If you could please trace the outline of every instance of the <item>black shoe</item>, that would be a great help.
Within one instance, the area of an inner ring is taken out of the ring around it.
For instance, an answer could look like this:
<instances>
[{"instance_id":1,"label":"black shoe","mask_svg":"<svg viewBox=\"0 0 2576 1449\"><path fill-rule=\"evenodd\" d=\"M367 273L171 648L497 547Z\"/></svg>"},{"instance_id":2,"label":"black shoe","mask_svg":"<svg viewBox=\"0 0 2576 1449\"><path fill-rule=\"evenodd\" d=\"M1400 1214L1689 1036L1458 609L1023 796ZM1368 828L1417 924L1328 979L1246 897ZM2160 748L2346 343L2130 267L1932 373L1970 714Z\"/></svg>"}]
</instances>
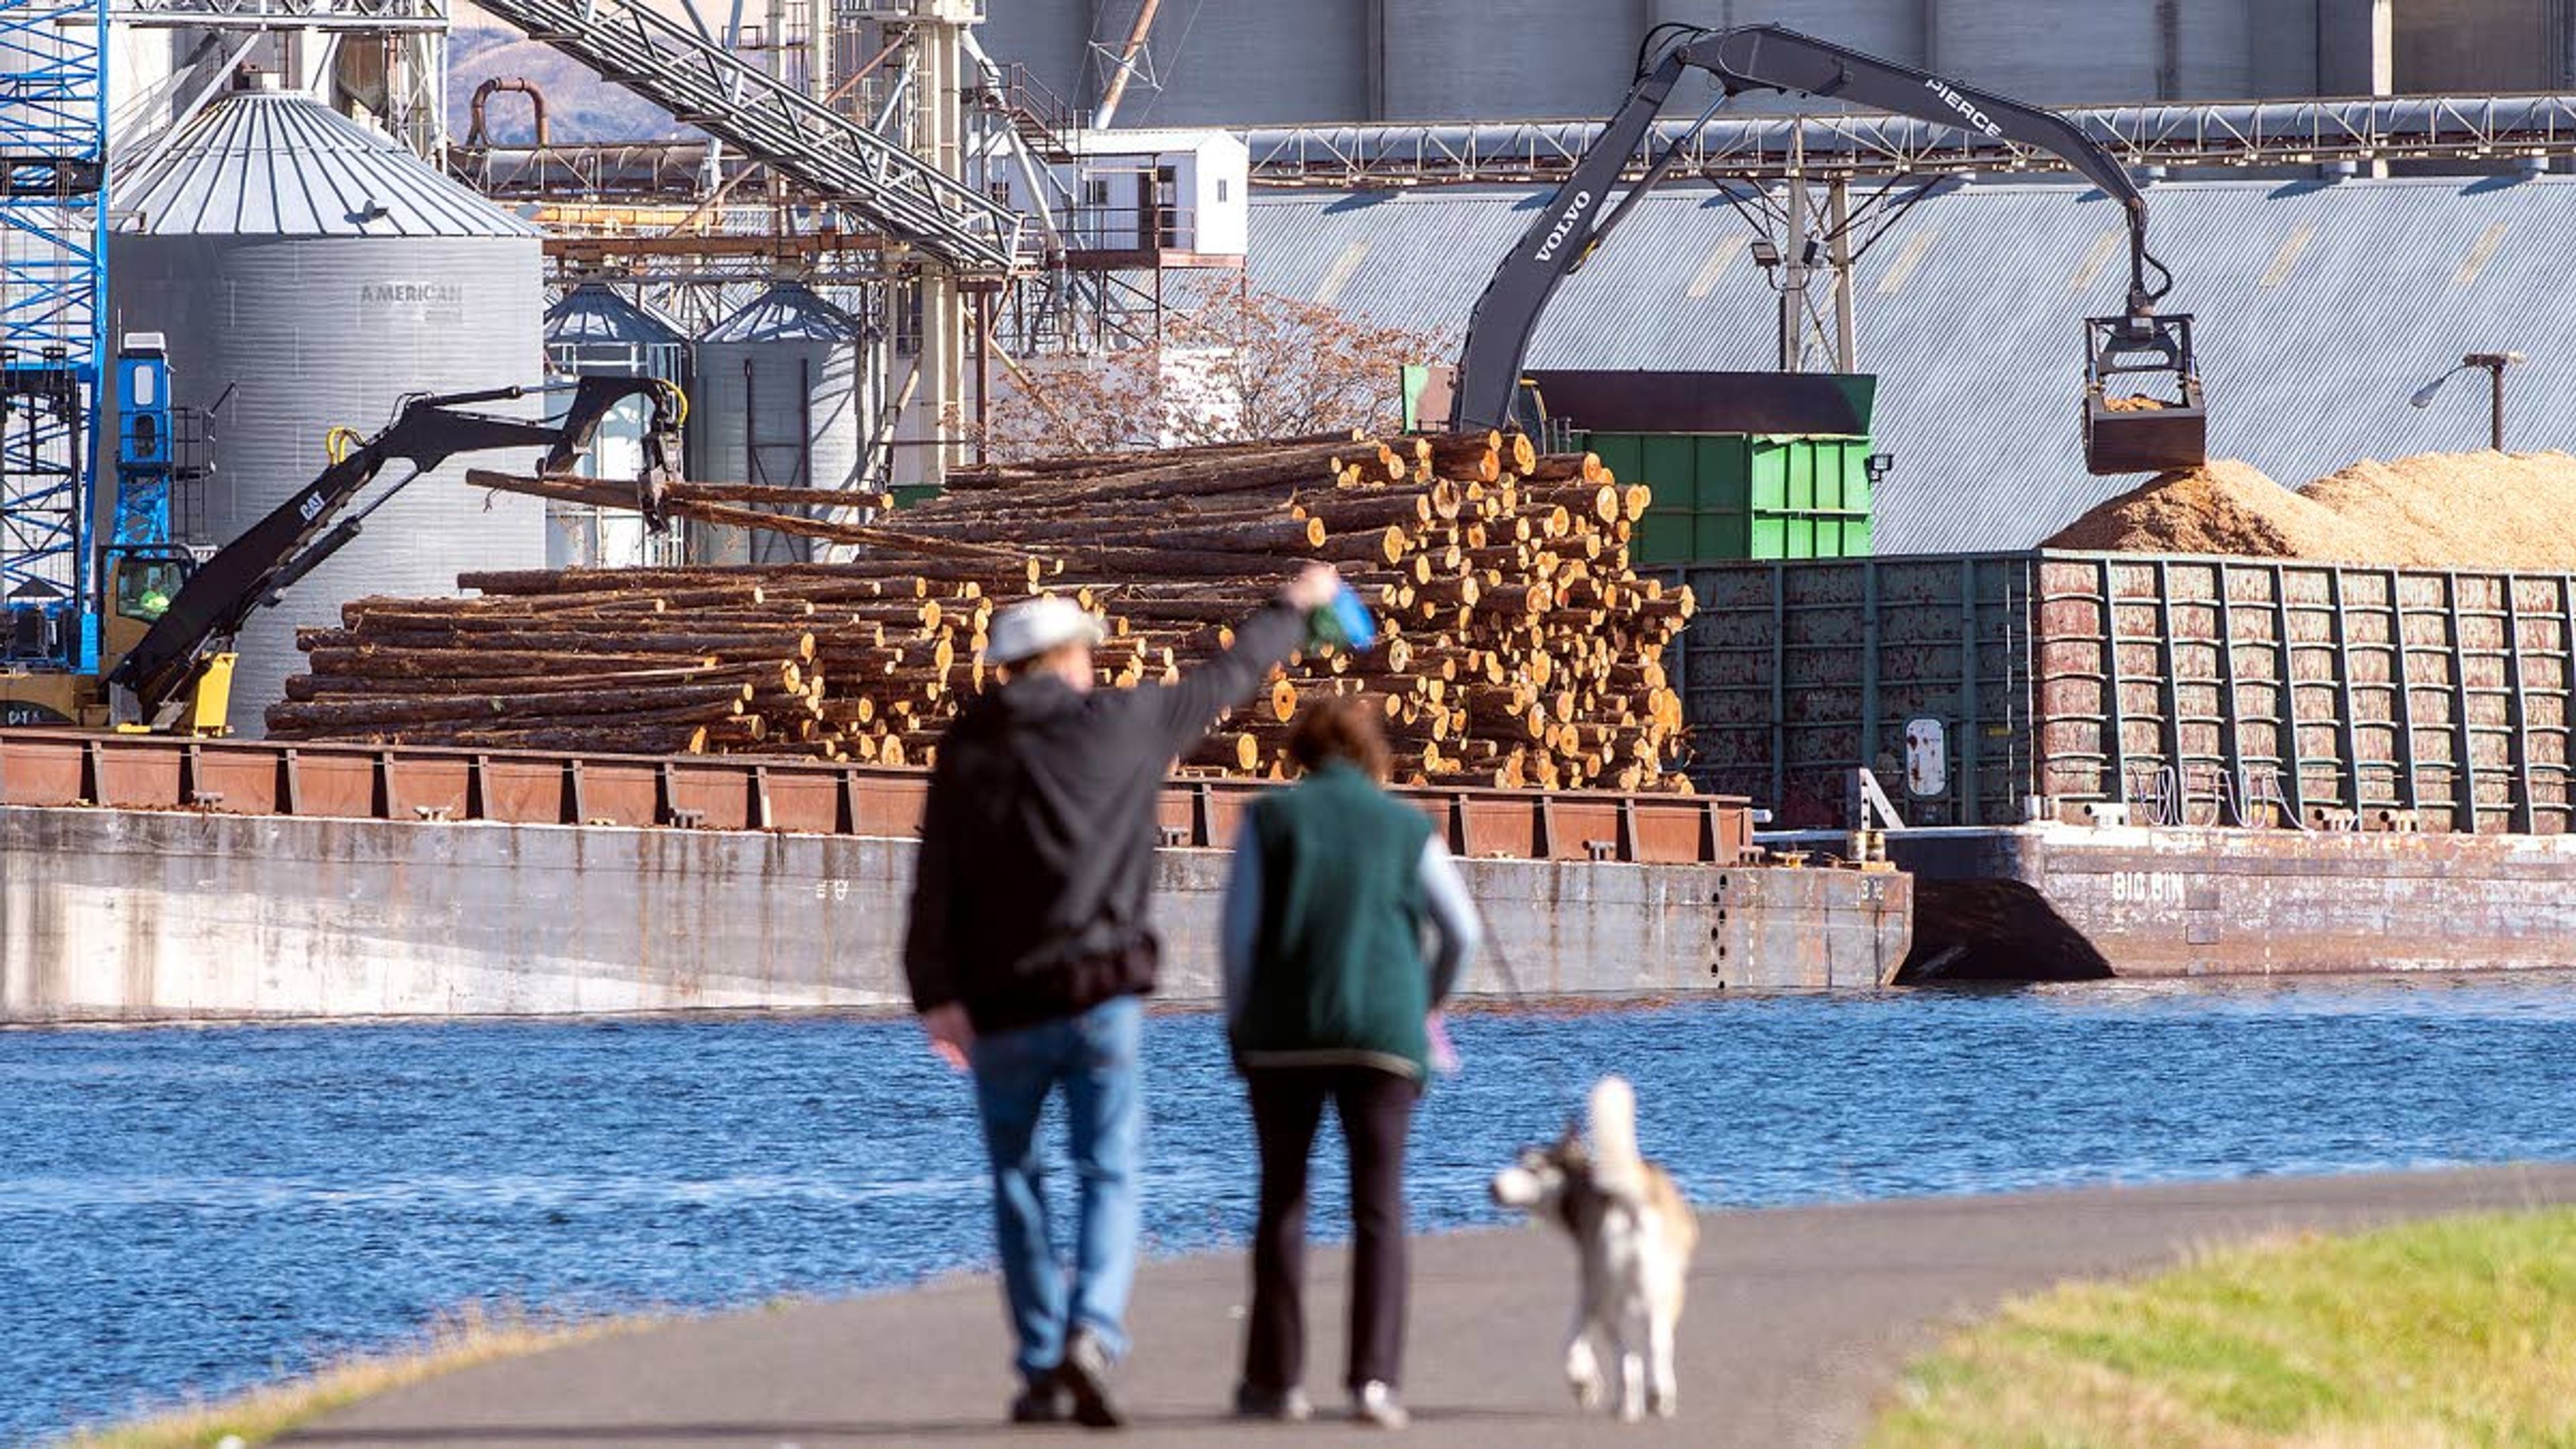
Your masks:
<instances>
[{"instance_id":1,"label":"black shoe","mask_svg":"<svg viewBox=\"0 0 2576 1449\"><path fill-rule=\"evenodd\" d=\"M1049 1424L1061 1422L1067 1418L1070 1407L1068 1395L1052 1376L1029 1382L1009 1406L1009 1420L1015 1424Z\"/></svg>"},{"instance_id":2,"label":"black shoe","mask_svg":"<svg viewBox=\"0 0 2576 1449\"><path fill-rule=\"evenodd\" d=\"M1109 1379L1113 1365L1105 1348L1096 1335L1088 1329L1077 1329L1069 1340L1055 1380L1071 1398L1074 1422L1093 1429L1122 1428L1125 1421L1109 1398Z\"/></svg>"},{"instance_id":3,"label":"black shoe","mask_svg":"<svg viewBox=\"0 0 2576 1449\"><path fill-rule=\"evenodd\" d=\"M1235 1391L1234 1414L1238 1418L1303 1424L1312 1418L1312 1404L1302 1389L1270 1390L1259 1389L1249 1384L1240 1384Z\"/></svg>"}]
</instances>

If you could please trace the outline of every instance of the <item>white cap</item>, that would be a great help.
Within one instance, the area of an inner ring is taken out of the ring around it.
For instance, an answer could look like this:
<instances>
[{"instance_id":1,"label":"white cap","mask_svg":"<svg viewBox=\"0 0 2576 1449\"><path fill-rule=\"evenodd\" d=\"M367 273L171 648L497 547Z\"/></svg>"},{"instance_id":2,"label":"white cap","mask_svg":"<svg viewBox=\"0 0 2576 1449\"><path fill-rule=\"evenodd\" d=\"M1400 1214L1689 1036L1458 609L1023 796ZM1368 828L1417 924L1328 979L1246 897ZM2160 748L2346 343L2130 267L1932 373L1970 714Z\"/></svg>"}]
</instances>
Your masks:
<instances>
[{"instance_id":1,"label":"white cap","mask_svg":"<svg viewBox=\"0 0 2576 1449\"><path fill-rule=\"evenodd\" d=\"M1060 596L1043 596L1016 602L1003 609L995 616L982 657L987 665L1008 665L1043 655L1060 646L1080 642L1096 645L1106 640L1107 632L1101 621L1070 598Z\"/></svg>"}]
</instances>

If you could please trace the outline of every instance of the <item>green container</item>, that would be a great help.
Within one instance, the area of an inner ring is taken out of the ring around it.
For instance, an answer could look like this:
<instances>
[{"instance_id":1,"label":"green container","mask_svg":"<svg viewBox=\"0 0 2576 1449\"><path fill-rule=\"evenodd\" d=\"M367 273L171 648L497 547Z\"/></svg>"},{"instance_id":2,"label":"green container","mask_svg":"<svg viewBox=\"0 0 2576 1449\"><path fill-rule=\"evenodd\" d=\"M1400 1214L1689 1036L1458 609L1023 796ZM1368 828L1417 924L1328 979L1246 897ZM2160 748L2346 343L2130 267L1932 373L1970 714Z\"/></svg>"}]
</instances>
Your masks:
<instances>
[{"instance_id":1,"label":"green container","mask_svg":"<svg viewBox=\"0 0 2576 1449\"><path fill-rule=\"evenodd\" d=\"M899 510L909 508L939 497L942 491L937 484L899 484L890 489L895 507Z\"/></svg>"},{"instance_id":2,"label":"green container","mask_svg":"<svg viewBox=\"0 0 2576 1449\"><path fill-rule=\"evenodd\" d=\"M1633 434L1592 434L1587 450L1594 452L1622 483L1647 481L1649 477L1643 462L1645 437ZM1655 502L1660 505L1666 501L1659 488Z\"/></svg>"},{"instance_id":3,"label":"green container","mask_svg":"<svg viewBox=\"0 0 2576 1449\"><path fill-rule=\"evenodd\" d=\"M1686 512L1649 510L1639 522L1631 544L1631 561L1638 566L1689 563L1698 558L1693 535L1695 519Z\"/></svg>"},{"instance_id":4,"label":"green container","mask_svg":"<svg viewBox=\"0 0 2576 1449\"><path fill-rule=\"evenodd\" d=\"M1643 482L1654 490L1654 505L1701 511L1866 512L1873 506L1866 464L1871 448L1868 438L1759 436L1727 434L1633 434L1591 433L1583 441L1625 483Z\"/></svg>"},{"instance_id":5,"label":"green container","mask_svg":"<svg viewBox=\"0 0 2576 1449\"><path fill-rule=\"evenodd\" d=\"M1692 534L1695 560L1749 558L1750 539L1747 515L1739 512L1723 512L1702 511L1693 516Z\"/></svg>"}]
</instances>

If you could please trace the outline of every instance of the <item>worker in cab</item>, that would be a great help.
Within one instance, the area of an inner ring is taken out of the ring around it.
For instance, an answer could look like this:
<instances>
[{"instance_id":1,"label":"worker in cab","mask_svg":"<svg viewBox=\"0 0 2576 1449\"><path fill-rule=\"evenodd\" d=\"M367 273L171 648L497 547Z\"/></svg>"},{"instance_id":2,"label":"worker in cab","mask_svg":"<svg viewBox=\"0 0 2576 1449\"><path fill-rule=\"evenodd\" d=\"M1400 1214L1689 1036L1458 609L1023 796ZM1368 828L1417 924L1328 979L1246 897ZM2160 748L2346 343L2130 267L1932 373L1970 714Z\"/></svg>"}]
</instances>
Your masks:
<instances>
[{"instance_id":1,"label":"worker in cab","mask_svg":"<svg viewBox=\"0 0 2576 1449\"><path fill-rule=\"evenodd\" d=\"M157 622L167 611L170 605L170 598L158 586L147 590L137 598L131 612L131 616L147 623Z\"/></svg>"},{"instance_id":2,"label":"worker in cab","mask_svg":"<svg viewBox=\"0 0 2576 1449\"><path fill-rule=\"evenodd\" d=\"M1233 646L1165 685L1102 687L1093 654L1107 634L1099 618L1067 597L1040 597L1013 604L995 616L983 658L1002 682L965 705L939 742L925 807L904 952L910 990L934 1049L953 1066L970 1071L991 1174L998 1250L1022 1387L1007 1410L1012 1421L1120 1425L1108 1382L1127 1345L1124 1323L1140 1233L1142 997L1155 989L1161 948L1149 918L1160 788L1175 758L1192 750L1225 711L1241 705L1309 638L1310 616L1333 601L1341 585L1330 566L1312 564L1236 629ZM1036 1129L1048 1098L1064 1095L1073 1163L1080 1185L1073 1271L1067 1274L1052 1245Z\"/></svg>"}]
</instances>

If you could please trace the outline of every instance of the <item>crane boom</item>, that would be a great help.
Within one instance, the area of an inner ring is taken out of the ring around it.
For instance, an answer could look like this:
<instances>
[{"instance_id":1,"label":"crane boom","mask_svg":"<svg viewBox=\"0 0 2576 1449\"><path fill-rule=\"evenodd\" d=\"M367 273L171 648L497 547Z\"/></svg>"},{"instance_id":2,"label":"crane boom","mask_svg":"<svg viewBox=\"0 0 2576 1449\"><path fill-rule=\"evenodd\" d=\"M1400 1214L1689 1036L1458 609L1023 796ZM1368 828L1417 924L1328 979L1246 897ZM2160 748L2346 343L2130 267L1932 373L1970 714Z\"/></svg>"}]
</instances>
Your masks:
<instances>
[{"instance_id":1,"label":"crane boom","mask_svg":"<svg viewBox=\"0 0 2576 1449\"><path fill-rule=\"evenodd\" d=\"M2155 307L2171 286L2171 275L2147 248L2147 200L2116 158L2058 113L1871 56L1776 25L1732 28L1660 27L1649 35L1635 84L1593 145L1503 259L1472 311L1455 383L1451 421L1454 428L1504 427L1512 419L1523 360L1539 319L1558 288L1669 170L1679 148L1667 149L1615 208L1607 206L1611 192L1680 80L1692 69L1708 73L1728 97L1755 89L1797 92L1960 127L2056 154L2122 206L2129 236L2130 268L2124 311L2118 318L2089 320L2086 346L2088 451L2098 473L2200 461L2203 419L2186 318L2159 319ZM2106 408L2103 388L2118 376L2150 372L2175 374L2180 397L2151 408ZM2111 436L2137 421L2128 441Z\"/></svg>"},{"instance_id":2,"label":"crane boom","mask_svg":"<svg viewBox=\"0 0 2576 1449\"><path fill-rule=\"evenodd\" d=\"M194 569L166 609L106 678L113 722L160 731L173 728L189 710L196 687L218 655L227 655L245 620L355 537L366 515L411 481L459 453L511 447L544 447L540 473L566 472L610 410L628 397L645 396L652 404L638 501L649 522L660 528L659 489L672 478L682 404L669 384L645 377L595 376L580 378L563 418L547 422L463 410L473 405L514 400L533 390L518 386L408 399L389 426L335 458L315 479ZM392 462L412 468L355 515L334 523Z\"/></svg>"}]
</instances>

